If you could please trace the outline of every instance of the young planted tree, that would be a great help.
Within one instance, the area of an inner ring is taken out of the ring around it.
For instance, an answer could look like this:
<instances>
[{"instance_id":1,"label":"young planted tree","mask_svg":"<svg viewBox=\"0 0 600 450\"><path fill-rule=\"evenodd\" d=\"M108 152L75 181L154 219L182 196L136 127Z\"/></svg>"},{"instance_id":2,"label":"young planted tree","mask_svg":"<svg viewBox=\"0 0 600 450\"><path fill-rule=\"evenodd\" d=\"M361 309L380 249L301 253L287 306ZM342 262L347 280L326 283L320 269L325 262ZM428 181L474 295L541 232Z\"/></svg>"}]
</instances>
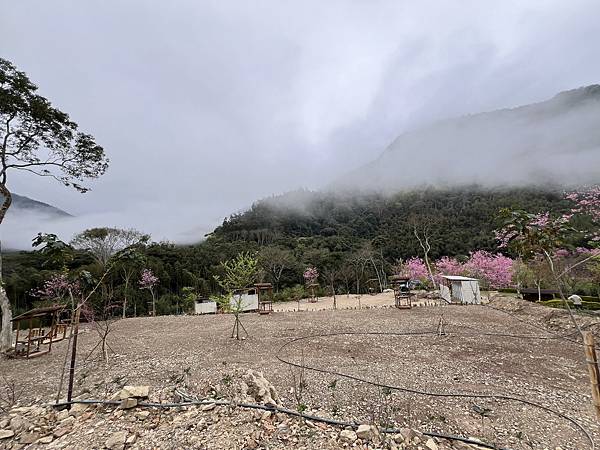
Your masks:
<instances>
[{"instance_id":1,"label":"young planted tree","mask_svg":"<svg viewBox=\"0 0 600 450\"><path fill-rule=\"evenodd\" d=\"M145 269L142 270L139 282L139 289L143 290L147 290L151 293L152 299L152 306L151 315L156 317L156 295L155 288L159 282L159 278L155 276L151 269Z\"/></svg>"},{"instance_id":2,"label":"young planted tree","mask_svg":"<svg viewBox=\"0 0 600 450\"><path fill-rule=\"evenodd\" d=\"M12 196L8 186L8 174L18 171L25 172L38 176L51 178L84 193L89 189L81 184L86 180L99 177L106 171L108 164L103 148L97 144L91 135L80 132L76 123L70 120L69 116L55 107L45 98L37 93L38 87L30 81L26 74L20 71L8 60L0 59L0 225L12 203ZM0 332L0 351L6 351L12 347L11 306L1 281L1 258L0 261L0 307L2 314L2 328Z\"/></svg>"},{"instance_id":3,"label":"young planted tree","mask_svg":"<svg viewBox=\"0 0 600 450\"><path fill-rule=\"evenodd\" d=\"M317 300L315 293L315 287L317 280L319 276L319 273L316 267L307 267L304 272L303 275L305 282L306 287L310 290L311 294L311 302L316 302Z\"/></svg>"},{"instance_id":4,"label":"young planted tree","mask_svg":"<svg viewBox=\"0 0 600 450\"><path fill-rule=\"evenodd\" d=\"M222 271L222 275L215 275L214 279L224 291L221 302L225 310L232 312L235 319L231 337L240 340L240 326L248 334L246 330L240 322L240 315L243 310L243 301L242 292L247 288L253 285L256 281L258 269L258 260L256 256L248 252L238 254L235 258L221 263L220 267Z\"/></svg>"},{"instance_id":5,"label":"young planted tree","mask_svg":"<svg viewBox=\"0 0 600 450\"><path fill-rule=\"evenodd\" d=\"M336 268L332 267L327 269L323 272L323 276L330 288L333 298L333 308L337 310L337 302L335 284L338 277L338 272Z\"/></svg>"},{"instance_id":6,"label":"young planted tree","mask_svg":"<svg viewBox=\"0 0 600 450\"><path fill-rule=\"evenodd\" d=\"M134 275L140 270L144 263L144 257L140 250L141 242L130 246L117 253L118 261L117 268L121 275L124 282L123 291L122 318L126 318L126 315L130 290L130 283Z\"/></svg>"}]
</instances>

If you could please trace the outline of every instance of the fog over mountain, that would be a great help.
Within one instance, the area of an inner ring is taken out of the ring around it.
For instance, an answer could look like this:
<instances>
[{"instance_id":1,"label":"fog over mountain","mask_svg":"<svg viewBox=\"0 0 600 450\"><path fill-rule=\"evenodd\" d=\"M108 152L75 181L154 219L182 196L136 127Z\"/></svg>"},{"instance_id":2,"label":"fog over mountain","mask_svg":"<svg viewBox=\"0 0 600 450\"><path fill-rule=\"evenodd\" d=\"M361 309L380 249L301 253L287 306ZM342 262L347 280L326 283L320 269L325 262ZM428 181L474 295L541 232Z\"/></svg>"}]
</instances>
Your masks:
<instances>
[{"instance_id":1,"label":"fog over mountain","mask_svg":"<svg viewBox=\"0 0 600 450\"><path fill-rule=\"evenodd\" d=\"M352 189L394 191L422 186L434 186L438 187L475 184L484 186L557 185L576 185L600 182L600 85L592 85L560 93L546 102L446 120L402 134L391 143L379 158L339 180L334 186Z\"/></svg>"},{"instance_id":2,"label":"fog over mountain","mask_svg":"<svg viewBox=\"0 0 600 450\"><path fill-rule=\"evenodd\" d=\"M72 215L60 209L46 203L13 193L12 196L12 204L7 214L7 217L25 214L38 214L47 216L50 219L56 219L72 217Z\"/></svg>"},{"instance_id":3,"label":"fog over mountain","mask_svg":"<svg viewBox=\"0 0 600 450\"><path fill-rule=\"evenodd\" d=\"M470 0L462 2L377 0L368 2L344 0L289 2L274 0L243 2L185 0L161 4L141 0L115 1L34 0L26 2L6 2L0 16L1 54L39 86L39 92L66 113L105 148L111 166L84 196L49 179L22 172L10 174L7 184L11 191L57 206L75 217L56 221L37 214L9 216L0 228L4 246L30 248L31 238L40 231L57 233L64 241L85 228L96 226L136 227L157 239L183 243L196 242L227 216L250 206L255 200L298 188L321 189L342 178L355 187L372 188L382 184L393 189L425 183L513 183L594 178L596 135L591 126L597 111L593 106L558 107L560 114L508 111L481 115L477 113L543 102L560 92L600 83L599 2L595 0L511 0L493 3ZM344 175L370 164L369 176L360 178Z\"/></svg>"}]
</instances>

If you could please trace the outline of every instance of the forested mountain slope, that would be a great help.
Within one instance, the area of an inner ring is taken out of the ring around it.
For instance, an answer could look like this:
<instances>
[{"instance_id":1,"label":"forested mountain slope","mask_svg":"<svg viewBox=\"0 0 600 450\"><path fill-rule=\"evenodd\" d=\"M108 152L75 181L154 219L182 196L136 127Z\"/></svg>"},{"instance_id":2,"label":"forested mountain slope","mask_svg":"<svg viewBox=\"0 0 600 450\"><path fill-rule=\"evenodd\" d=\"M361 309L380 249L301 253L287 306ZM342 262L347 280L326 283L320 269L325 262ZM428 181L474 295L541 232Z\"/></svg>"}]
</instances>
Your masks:
<instances>
[{"instance_id":1,"label":"forested mountain slope","mask_svg":"<svg viewBox=\"0 0 600 450\"><path fill-rule=\"evenodd\" d=\"M466 255L474 249L497 250L493 232L497 225L496 217L502 208L525 209L530 211L563 210L568 206L562 198L561 192L549 188L489 189L472 186L446 190L434 189L412 191L393 195L371 194L356 195L303 191L294 192L257 202L246 212L232 216L213 232L207 243L216 239L228 242L243 241L256 246L279 245L303 254L309 249L326 254L343 254L350 253L367 244L379 249L386 259L406 258L420 254L421 250L413 234L414 226L428 226L431 232L432 254L433 258L445 255Z\"/></svg>"}]
</instances>

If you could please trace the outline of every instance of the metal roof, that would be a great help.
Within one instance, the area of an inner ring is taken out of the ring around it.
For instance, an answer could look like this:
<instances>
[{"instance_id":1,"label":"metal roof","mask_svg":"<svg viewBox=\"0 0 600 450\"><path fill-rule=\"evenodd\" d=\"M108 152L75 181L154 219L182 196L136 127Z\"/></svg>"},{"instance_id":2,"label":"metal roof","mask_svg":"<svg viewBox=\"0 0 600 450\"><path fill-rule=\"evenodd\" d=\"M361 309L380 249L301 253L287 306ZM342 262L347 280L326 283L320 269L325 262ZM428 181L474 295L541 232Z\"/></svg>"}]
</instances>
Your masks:
<instances>
[{"instance_id":1,"label":"metal roof","mask_svg":"<svg viewBox=\"0 0 600 450\"><path fill-rule=\"evenodd\" d=\"M453 281L480 281L477 279L468 277L460 276L446 275L442 275L442 279L443 278Z\"/></svg>"}]
</instances>

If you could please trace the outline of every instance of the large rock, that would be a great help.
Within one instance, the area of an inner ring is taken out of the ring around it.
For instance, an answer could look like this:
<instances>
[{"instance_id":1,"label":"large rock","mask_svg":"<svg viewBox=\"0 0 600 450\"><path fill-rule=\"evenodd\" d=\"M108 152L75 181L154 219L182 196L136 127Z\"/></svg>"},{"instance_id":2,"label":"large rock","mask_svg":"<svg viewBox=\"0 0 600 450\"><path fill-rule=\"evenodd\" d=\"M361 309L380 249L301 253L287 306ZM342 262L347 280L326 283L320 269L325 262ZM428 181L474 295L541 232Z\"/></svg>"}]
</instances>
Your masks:
<instances>
[{"instance_id":1,"label":"large rock","mask_svg":"<svg viewBox=\"0 0 600 450\"><path fill-rule=\"evenodd\" d=\"M125 386L119 393L119 398L122 400L128 398L147 398L149 395L149 386Z\"/></svg>"},{"instance_id":2,"label":"large rock","mask_svg":"<svg viewBox=\"0 0 600 450\"><path fill-rule=\"evenodd\" d=\"M242 394L261 404L276 406L279 404L279 397L273 385L265 378L261 372L250 369L243 375L241 384Z\"/></svg>"},{"instance_id":3,"label":"large rock","mask_svg":"<svg viewBox=\"0 0 600 450\"><path fill-rule=\"evenodd\" d=\"M76 403L71 406L71 407L69 411L69 414L76 417L82 415L90 406L89 404L81 403Z\"/></svg>"},{"instance_id":4,"label":"large rock","mask_svg":"<svg viewBox=\"0 0 600 450\"><path fill-rule=\"evenodd\" d=\"M119 407L122 409L129 409L133 408L137 406L138 402L137 398L125 398L123 399L122 399Z\"/></svg>"},{"instance_id":5,"label":"large rock","mask_svg":"<svg viewBox=\"0 0 600 450\"><path fill-rule=\"evenodd\" d=\"M18 433L29 428L29 422L23 417L19 415L17 415L10 420L10 428L16 433Z\"/></svg>"},{"instance_id":6,"label":"large rock","mask_svg":"<svg viewBox=\"0 0 600 450\"><path fill-rule=\"evenodd\" d=\"M21 444L31 444L35 442L41 437L39 433L33 432L24 433L20 435L19 442Z\"/></svg>"},{"instance_id":7,"label":"large rock","mask_svg":"<svg viewBox=\"0 0 600 450\"><path fill-rule=\"evenodd\" d=\"M425 444L425 447L429 450L438 450L438 446L434 440L432 439L428 439Z\"/></svg>"},{"instance_id":8,"label":"large rock","mask_svg":"<svg viewBox=\"0 0 600 450\"><path fill-rule=\"evenodd\" d=\"M356 434L359 439L366 441L375 440L378 436L378 431L376 427L372 425L361 424L356 431Z\"/></svg>"},{"instance_id":9,"label":"large rock","mask_svg":"<svg viewBox=\"0 0 600 450\"><path fill-rule=\"evenodd\" d=\"M340 432L339 439L340 441L346 443L350 444L354 443L357 439L357 433L352 430L343 430Z\"/></svg>"},{"instance_id":10,"label":"large rock","mask_svg":"<svg viewBox=\"0 0 600 450\"><path fill-rule=\"evenodd\" d=\"M0 430L0 440L7 439L13 437L15 434L13 430L5 429L4 430Z\"/></svg>"},{"instance_id":11,"label":"large rock","mask_svg":"<svg viewBox=\"0 0 600 450\"><path fill-rule=\"evenodd\" d=\"M105 447L109 449L120 449L124 448L127 438L127 431L120 431L114 433L109 437L105 443Z\"/></svg>"}]
</instances>

